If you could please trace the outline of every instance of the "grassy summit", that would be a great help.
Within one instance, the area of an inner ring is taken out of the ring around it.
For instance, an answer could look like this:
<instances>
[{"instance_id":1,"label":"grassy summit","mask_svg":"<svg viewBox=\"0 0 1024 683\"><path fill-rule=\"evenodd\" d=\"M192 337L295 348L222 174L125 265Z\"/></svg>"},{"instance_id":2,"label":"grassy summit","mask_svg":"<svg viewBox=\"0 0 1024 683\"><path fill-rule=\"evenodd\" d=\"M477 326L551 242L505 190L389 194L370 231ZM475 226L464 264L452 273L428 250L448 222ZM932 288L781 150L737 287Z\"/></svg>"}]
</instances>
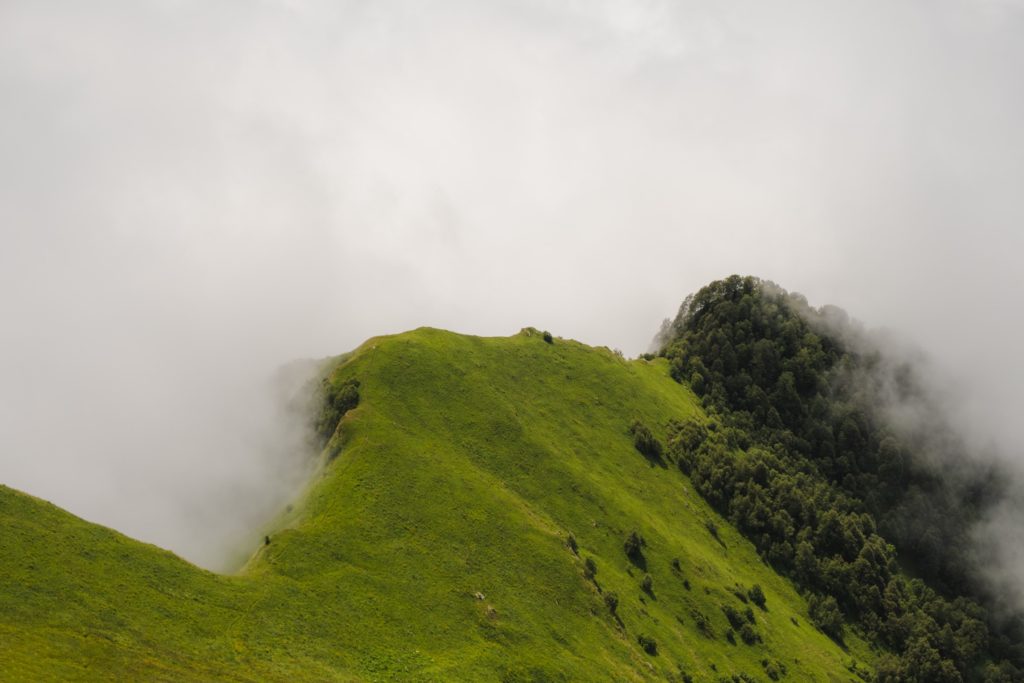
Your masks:
<instances>
[{"instance_id":1,"label":"grassy summit","mask_svg":"<svg viewBox=\"0 0 1024 683\"><path fill-rule=\"evenodd\" d=\"M336 386L358 379L360 401L343 419L324 451L324 465L303 498L284 514L237 576L218 576L191 566L171 554L83 521L30 496L0 487L0 679L448 680L684 680L681 669L698 682L746 673L753 680L851 680L850 664L873 660L865 644L850 636L845 651L810 625L804 602L694 490L679 469L637 452L629 427L637 419L663 441L669 419L705 419L691 390L670 379L667 361L627 361L609 351L526 331L512 337L484 339L424 329L370 341L335 363L329 381ZM745 597L755 583L764 590L764 610ZM644 542L630 558L624 544L634 530Z\"/></svg>"}]
</instances>

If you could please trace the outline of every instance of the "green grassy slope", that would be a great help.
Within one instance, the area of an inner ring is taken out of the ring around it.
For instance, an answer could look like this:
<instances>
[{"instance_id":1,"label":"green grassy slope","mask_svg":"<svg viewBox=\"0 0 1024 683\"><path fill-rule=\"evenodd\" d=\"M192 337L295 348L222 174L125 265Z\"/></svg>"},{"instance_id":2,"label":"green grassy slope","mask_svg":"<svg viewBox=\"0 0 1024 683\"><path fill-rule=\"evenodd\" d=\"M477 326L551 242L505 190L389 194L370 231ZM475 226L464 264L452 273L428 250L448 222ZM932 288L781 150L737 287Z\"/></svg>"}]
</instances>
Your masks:
<instances>
[{"instance_id":1,"label":"green grassy slope","mask_svg":"<svg viewBox=\"0 0 1024 683\"><path fill-rule=\"evenodd\" d=\"M668 419L702 415L692 394L669 378L665 362L626 361L610 352L559 339L549 345L529 330L510 338L484 339L422 329L369 341L335 368L331 381L360 380L361 403L345 417L327 452L334 452L306 493L281 520L238 577L220 577L198 569L165 552L91 525L31 497L0 487L0 679L107 678L285 680L679 680L680 665L697 681L746 672L756 680L768 680L762 660L785 665L785 680L851 681L850 661L870 664L872 654L853 637L844 651L809 625L805 604L789 585L759 560L751 546L710 510L675 468L649 463L633 446L627 426L638 417L662 437ZM767 611L752 608L761 644L729 643L723 605L747 608L729 589L759 583L767 596ZM646 568L632 563L623 550L624 537L633 529L644 535ZM657 655L645 654L636 640L641 633L657 640ZM608 611L601 591L619 595L618 619ZM584 558L593 558L598 570L593 582L584 576ZM578 557L565 544L571 532L580 544ZM639 587L645 572L654 580L649 594ZM700 614L710 623L711 637L699 631ZM709 519L718 526L720 542L707 529Z\"/></svg>"}]
</instances>

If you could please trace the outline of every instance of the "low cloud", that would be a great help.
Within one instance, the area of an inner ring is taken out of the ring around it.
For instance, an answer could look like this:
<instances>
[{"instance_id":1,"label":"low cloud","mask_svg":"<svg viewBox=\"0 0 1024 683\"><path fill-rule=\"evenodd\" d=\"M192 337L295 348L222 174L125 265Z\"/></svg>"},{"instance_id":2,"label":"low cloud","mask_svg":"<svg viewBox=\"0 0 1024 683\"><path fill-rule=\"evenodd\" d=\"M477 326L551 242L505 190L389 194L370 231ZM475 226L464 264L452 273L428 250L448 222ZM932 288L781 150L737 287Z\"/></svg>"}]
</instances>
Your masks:
<instances>
[{"instance_id":1,"label":"low cloud","mask_svg":"<svg viewBox=\"0 0 1024 683\"><path fill-rule=\"evenodd\" d=\"M35 3L13 0L0 10L0 480L210 566L290 494L298 448L273 416L265 380L289 360L341 353L373 335L427 324L480 334L508 334L528 325L637 354L686 293L732 272L757 274L817 301L832 301L871 325L900 329L960 381L964 423L1016 455L1024 328L1018 319L1024 215L1024 91L1018 86L1024 48L1024 10L1010 2L821 3L517 2L275 2Z\"/></svg>"}]
</instances>

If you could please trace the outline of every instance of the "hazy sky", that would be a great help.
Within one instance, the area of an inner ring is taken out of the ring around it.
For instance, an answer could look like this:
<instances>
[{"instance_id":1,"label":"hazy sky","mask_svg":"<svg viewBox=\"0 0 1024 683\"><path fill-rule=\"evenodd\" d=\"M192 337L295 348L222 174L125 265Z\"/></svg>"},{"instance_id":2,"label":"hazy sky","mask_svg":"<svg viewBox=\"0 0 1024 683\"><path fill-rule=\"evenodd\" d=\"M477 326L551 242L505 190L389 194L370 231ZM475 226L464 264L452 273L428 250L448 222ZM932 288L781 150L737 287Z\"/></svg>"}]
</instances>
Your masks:
<instances>
[{"instance_id":1,"label":"hazy sky","mask_svg":"<svg viewBox=\"0 0 1024 683\"><path fill-rule=\"evenodd\" d=\"M966 421L1014 451L1024 380L1021 253L1024 242L1024 3L1008 1L751 2L535 1L501 2L5 2L0 3L0 481L53 501L77 513L216 567L228 543L249 543L253 521L281 503L290 447L265 400L265 381L282 362L343 352L373 335L428 325L487 335L509 335L527 324L636 355L689 291L731 272L760 275L806 295L813 304L836 303L870 326L890 326L918 343L964 385Z\"/></svg>"}]
</instances>

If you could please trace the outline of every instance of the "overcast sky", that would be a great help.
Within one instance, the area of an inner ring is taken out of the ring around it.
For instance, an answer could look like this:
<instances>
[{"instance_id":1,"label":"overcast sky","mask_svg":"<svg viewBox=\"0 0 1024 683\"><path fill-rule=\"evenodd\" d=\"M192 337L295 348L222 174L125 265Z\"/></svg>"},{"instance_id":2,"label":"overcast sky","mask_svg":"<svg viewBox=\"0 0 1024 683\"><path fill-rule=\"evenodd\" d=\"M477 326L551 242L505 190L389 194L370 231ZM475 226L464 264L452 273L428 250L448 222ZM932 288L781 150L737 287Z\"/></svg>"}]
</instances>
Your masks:
<instances>
[{"instance_id":1,"label":"overcast sky","mask_svg":"<svg viewBox=\"0 0 1024 683\"><path fill-rule=\"evenodd\" d=\"M1024 228L1024 4L1007 0L740 2L547 1L491 2L35 2L6 0L0 4L0 481L213 567L286 495L280 486L291 443L274 422L262 388L276 367L292 359L343 353L370 336L428 325L485 335L508 335L527 325L637 355L688 292L729 273L755 274L807 295L812 304L837 303L870 327L890 327L916 342L963 385L968 422L1014 450L1024 382L1021 257Z\"/></svg>"}]
</instances>

